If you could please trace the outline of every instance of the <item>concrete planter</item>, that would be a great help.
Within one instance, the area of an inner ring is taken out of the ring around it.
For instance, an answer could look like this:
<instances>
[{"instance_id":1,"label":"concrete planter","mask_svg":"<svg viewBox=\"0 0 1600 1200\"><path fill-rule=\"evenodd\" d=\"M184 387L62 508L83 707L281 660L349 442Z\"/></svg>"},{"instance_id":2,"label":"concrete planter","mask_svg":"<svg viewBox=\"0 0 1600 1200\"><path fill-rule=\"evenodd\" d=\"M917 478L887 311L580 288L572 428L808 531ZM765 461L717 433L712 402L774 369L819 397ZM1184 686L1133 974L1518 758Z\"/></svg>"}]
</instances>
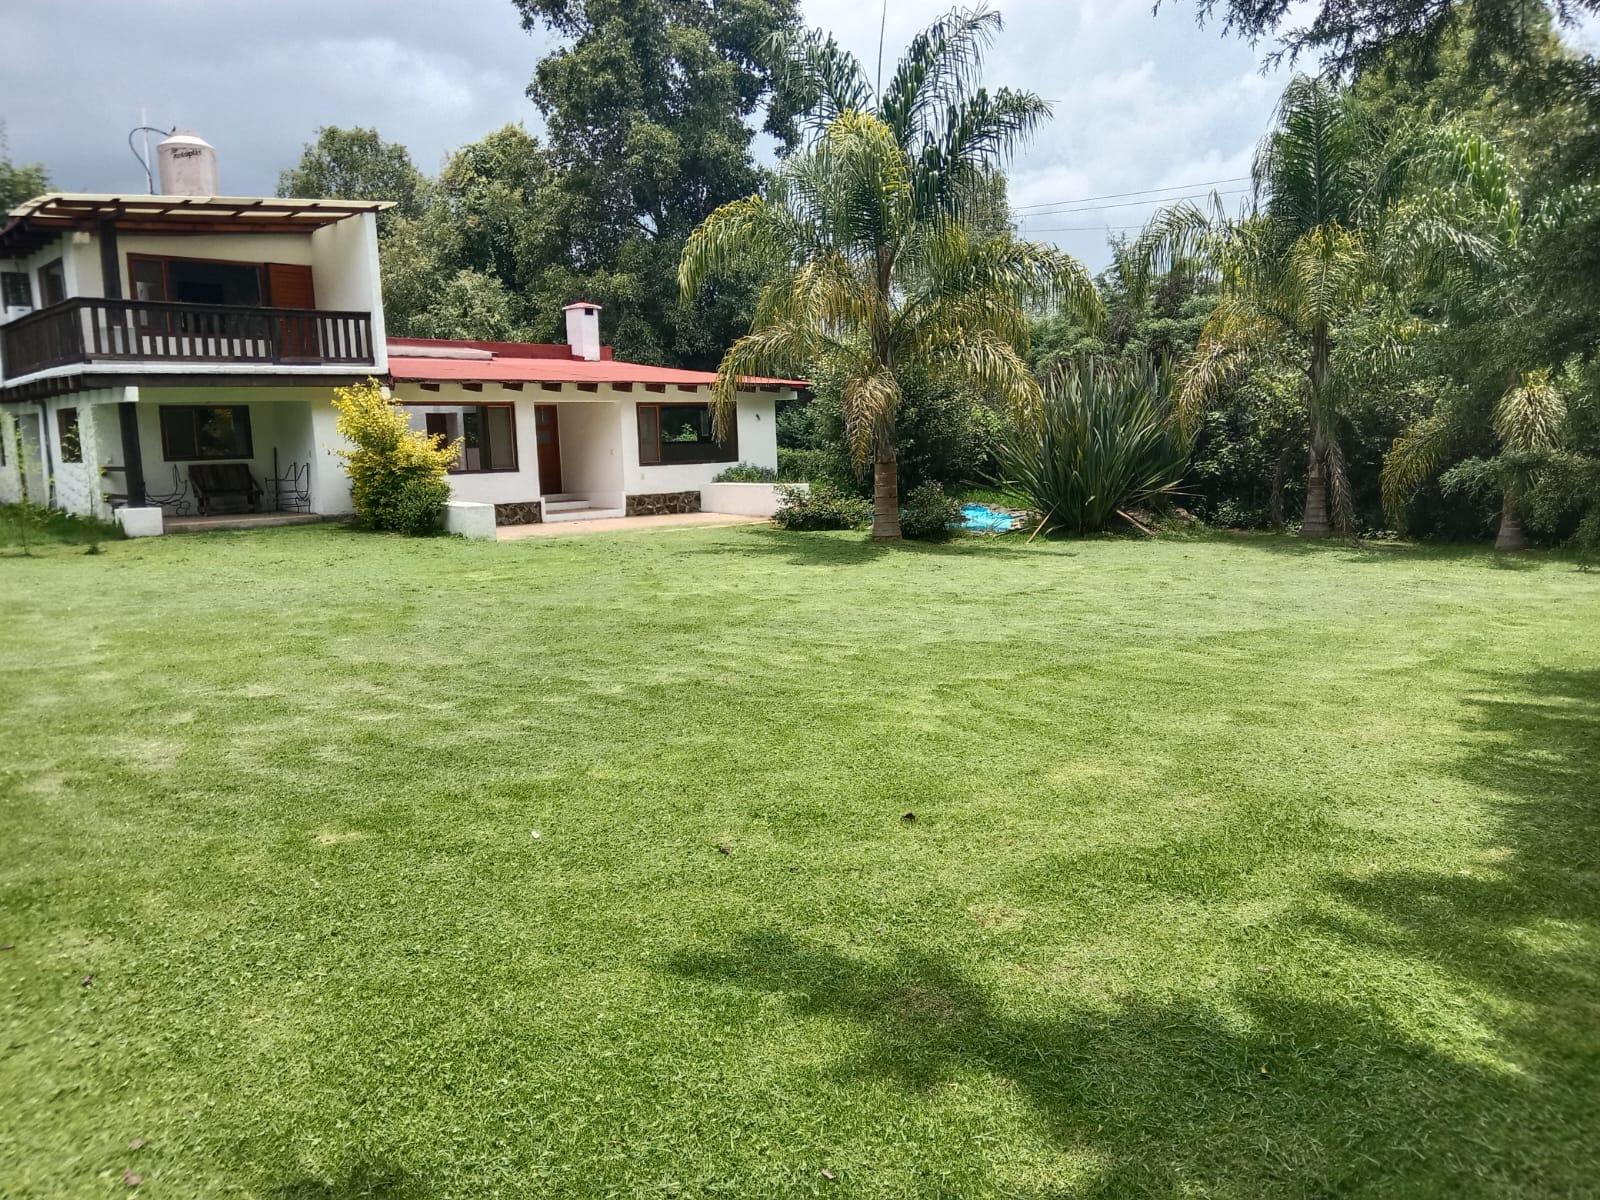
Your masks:
<instances>
[{"instance_id":1,"label":"concrete planter","mask_svg":"<svg viewBox=\"0 0 1600 1200\"><path fill-rule=\"evenodd\" d=\"M445 529L449 533L471 538L492 539L496 538L496 509L494 504L462 501L448 501L445 506Z\"/></svg>"},{"instance_id":2,"label":"concrete planter","mask_svg":"<svg viewBox=\"0 0 1600 1200\"><path fill-rule=\"evenodd\" d=\"M800 484L723 482L706 484L701 489L702 509L707 512L764 517L772 517L781 502L777 491L781 487L798 487L804 489L808 485Z\"/></svg>"},{"instance_id":3,"label":"concrete planter","mask_svg":"<svg viewBox=\"0 0 1600 1200\"><path fill-rule=\"evenodd\" d=\"M164 523L163 510L158 507L122 507L114 510L113 514L116 521L121 527L125 536L131 538L164 535Z\"/></svg>"}]
</instances>

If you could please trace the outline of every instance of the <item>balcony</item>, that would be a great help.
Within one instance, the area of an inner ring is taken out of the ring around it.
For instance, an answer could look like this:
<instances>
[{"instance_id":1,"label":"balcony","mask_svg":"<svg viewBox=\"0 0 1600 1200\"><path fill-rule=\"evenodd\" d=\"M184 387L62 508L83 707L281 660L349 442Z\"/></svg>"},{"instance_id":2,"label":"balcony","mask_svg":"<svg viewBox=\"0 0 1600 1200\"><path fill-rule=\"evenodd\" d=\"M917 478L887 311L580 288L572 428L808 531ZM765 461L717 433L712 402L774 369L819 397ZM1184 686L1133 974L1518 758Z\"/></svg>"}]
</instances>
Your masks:
<instances>
[{"instance_id":1,"label":"balcony","mask_svg":"<svg viewBox=\"0 0 1600 1200\"><path fill-rule=\"evenodd\" d=\"M164 365L370 366L375 363L370 313L298 309L209 305L80 297L72 299L0 326L4 376L9 380L54 367L106 363Z\"/></svg>"}]
</instances>

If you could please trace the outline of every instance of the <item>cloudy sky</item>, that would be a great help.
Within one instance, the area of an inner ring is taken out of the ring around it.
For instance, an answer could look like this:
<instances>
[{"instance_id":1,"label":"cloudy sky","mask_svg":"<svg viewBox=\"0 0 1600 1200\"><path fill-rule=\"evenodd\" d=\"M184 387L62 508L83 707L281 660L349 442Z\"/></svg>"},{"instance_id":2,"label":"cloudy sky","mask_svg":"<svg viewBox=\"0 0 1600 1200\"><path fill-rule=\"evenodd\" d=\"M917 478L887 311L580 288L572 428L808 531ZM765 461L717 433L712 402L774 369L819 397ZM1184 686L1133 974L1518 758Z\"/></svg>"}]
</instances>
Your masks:
<instances>
[{"instance_id":1,"label":"cloudy sky","mask_svg":"<svg viewBox=\"0 0 1600 1200\"><path fill-rule=\"evenodd\" d=\"M143 174L124 141L143 113L153 126L195 128L218 148L223 189L234 194L266 194L320 124L367 125L408 146L421 168L433 172L450 149L511 120L539 127L524 88L549 38L524 31L509 0L144 0L0 0L8 40L0 103L14 160L46 162L57 188L99 192L144 190ZM1025 216L1024 229L1063 245L1097 269L1106 262L1106 231L1137 226L1150 211L1147 196L1115 195L1161 188L1176 197L1246 174L1252 146L1267 126L1282 76L1261 76L1251 47L1195 25L1192 6L1179 0L1152 16L1150 0L1000 0L1007 26L989 61L988 80L1032 89L1055 104L1055 120L1012 165L1012 200ZM804 0L808 21L831 29L870 64L877 53L879 6L862 0ZM888 56L950 0L890 0L888 16Z\"/></svg>"}]
</instances>

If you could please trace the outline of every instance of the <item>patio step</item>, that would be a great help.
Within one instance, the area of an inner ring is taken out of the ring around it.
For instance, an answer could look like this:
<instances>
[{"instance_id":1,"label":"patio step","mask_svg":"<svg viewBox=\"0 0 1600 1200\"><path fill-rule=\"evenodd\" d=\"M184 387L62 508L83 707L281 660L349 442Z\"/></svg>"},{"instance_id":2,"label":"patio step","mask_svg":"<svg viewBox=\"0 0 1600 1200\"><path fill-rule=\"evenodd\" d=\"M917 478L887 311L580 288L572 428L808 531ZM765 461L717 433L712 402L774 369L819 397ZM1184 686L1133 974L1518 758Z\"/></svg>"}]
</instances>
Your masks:
<instances>
[{"instance_id":1,"label":"patio step","mask_svg":"<svg viewBox=\"0 0 1600 1200\"><path fill-rule=\"evenodd\" d=\"M569 506L553 508L547 500L543 518L545 523L603 519L624 517L627 512L622 508L589 507L586 503L576 506Z\"/></svg>"},{"instance_id":2,"label":"patio step","mask_svg":"<svg viewBox=\"0 0 1600 1200\"><path fill-rule=\"evenodd\" d=\"M543 498L543 506L545 514L579 510L591 507L593 502L588 497L570 494L549 495Z\"/></svg>"}]
</instances>

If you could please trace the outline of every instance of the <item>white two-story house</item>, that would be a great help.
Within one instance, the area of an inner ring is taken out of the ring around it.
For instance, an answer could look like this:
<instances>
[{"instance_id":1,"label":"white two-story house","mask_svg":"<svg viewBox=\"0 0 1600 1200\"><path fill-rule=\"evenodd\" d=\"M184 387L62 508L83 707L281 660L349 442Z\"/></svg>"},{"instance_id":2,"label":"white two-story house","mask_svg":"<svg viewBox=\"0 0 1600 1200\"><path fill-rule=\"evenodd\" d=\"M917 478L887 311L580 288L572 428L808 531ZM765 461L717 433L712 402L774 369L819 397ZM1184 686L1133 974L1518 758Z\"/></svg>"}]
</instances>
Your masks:
<instances>
[{"instance_id":1,"label":"white two-story house","mask_svg":"<svg viewBox=\"0 0 1600 1200\"><path fill-rule=\"evenodd\" d=\"M0 291L5 318L0 327L0 500L29 499L78 513L105 517L117 506L164 507L176 515L198 513L205 503L188 477L191 464L244 463L261 492L252 505L314 514L349 511L349 485L336 456L331 388L388 371L374 220L382 203L204 196L119 196L51 194L28 201L10 214L0 231Z\"/></svg>"},{"instance_id":2,"label":"white two-story house","mask_svg":"<svg viewBox=\"0 0 1600 1200\"><path fill-rule=\"evenodd\" d=\"M580 301L567 308L568 343L541 345L386 338L375 219L386 203L183 194L115 195L49 194L12 209L0 231L0 503L22 499L107 519L120 508L161 513L166 529L211 525L225 514L294 514L313 519L352 511L332 402L333 388L372 377L391 387L416 428L461 445L451 482L455 500L491 505L496 524L673 511L739 509L751 496L711 480L736 460L776 468L776 400L797 395L799 380L751 379L738 395L735 437L715 440L708 401L714 374L620 362L600 342L599 307Z\"/></svg>"}]
</instances>

